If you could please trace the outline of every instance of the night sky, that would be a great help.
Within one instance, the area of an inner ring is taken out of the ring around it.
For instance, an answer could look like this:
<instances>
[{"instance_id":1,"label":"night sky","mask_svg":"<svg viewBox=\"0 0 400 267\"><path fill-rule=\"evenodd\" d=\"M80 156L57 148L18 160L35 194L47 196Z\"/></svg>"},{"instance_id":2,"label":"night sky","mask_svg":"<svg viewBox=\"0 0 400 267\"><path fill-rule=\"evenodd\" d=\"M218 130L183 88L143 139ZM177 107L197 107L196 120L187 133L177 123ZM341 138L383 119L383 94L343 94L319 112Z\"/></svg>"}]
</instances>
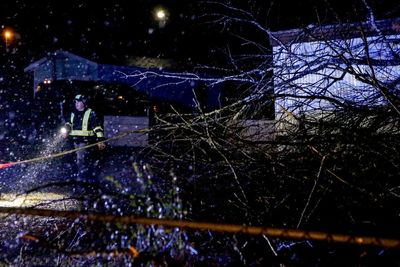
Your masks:
<instances>
[{"instance_id":1,"label":"night sky","mask_svg":"<svg viewBox=\"0 0 400 267\"><path fill-rule=\"evenodd\" d=\"M148 57L171 58L177 61L208 63L218 56L218 47L223 47L228 43L235 44L229 37L230 27L223 29L205 21L203 14L221 11L214 6L210 8L199 1L189 0L134 0L104 1L84 1L80 0L60 1L44 0L40 1L2 0L0 4L0 28L10 27L17 33L18 41L11 44L21 61L29 63L42 57L48 52L63 49L101 63L124 64L129 57ZM359 0L319 1L315 0L299 1L289 0L275 1L233 0L224 2L252 11L257 19L265 26L273 30L296 28L318 21L329 23L340 17L344 20L354 20L365 17L365 9ZM377 18L396 17L399 12L399 5L390 1L368 1L375 11ZM167 24L161 28L154 18L154 11L155 7L163 7L169 12ZM2 51L4 54L4 42Z\"/></svg>"},{"instance_id":2,"label":"night sky","mask_svg":"<svg viewBox=\"0 0 400 267\"><path fill-rule=\"evenodd\" d=\"M101 62L110 63L121 62L125 56L173 57L179 49L179 57L186 57L185 48L179 48L188 42L186 35L190 35L189 31L194 21L192 4L181 1L145 1L138 0L132 1L73 1L42 1L34 3L30 1L2 1L0 5L0 24L4 27L12 27L20 36L19 44L14 44L29 57L39 57L49 51L63 49ZM154 20L154 9L159 6L166 8L170 13L167 24L163 27L159 27L159 23Z\"/></svg>"}]
</instances>

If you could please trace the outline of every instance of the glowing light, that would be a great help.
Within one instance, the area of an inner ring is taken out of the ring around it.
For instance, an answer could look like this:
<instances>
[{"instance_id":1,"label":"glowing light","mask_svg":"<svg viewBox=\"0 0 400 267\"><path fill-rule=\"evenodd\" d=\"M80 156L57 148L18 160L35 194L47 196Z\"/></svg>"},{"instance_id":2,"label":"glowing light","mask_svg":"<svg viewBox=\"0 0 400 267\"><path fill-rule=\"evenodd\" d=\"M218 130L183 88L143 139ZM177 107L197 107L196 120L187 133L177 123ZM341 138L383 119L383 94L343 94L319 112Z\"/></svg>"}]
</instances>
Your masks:
<instances>
[{"instance_id":1,"label":"glowing light","mask_svg":"<svg viewBox=\"0 0 400 267\"><path fill-rule=\"evenodd\" d=\"M158 10L156 13L156 17L159 19L165 19L166 15L165 11L162 9Z\"/></svg>"},{"instance_id":2,"label":"glowing light","mask_svg":"<svg viewBox=\"0 0 400 267\"><path fill-rule=\"evenodd\" d=\"M52 81L49 79L45 79L43 82L43 83L49 85L47 84L51 84Z\"/></svg>"},{"instance_id":3,"label":"glowing light","mask_svg":"<svg viewBox=\"0 0 400 267\"><path fill-rule=\"evenodd\" d=\"M6 51L8 51L8 47L11 39L12 40L13 39L14 35L13 31L9 29L5 29L3 32L3 36L5 40L5 45Z\"/></svg>"},{"instance_id":4,"label":"glowing light","mask_svg":"<svg viewBox=\"0 0 400 267\"><path fill-rule=\"evenodd\" d=\"M160 29L161 28L165 27L166 24L169 16L169 15L168 11L164 8L162 7L158 7L154 9L154 14L153 12L154 18L157 22L158 21Z\"/></svg>"},{"instance_id":5,"label":"glowing light","mask_svg":"<svg viewBox=\"0 0 400 267\"><path fill-rule=\"evenodd\" d=\"M4 37L6 40L12 38L13 34L10 30L5 30L4 33Z\"/></svg>"},{"instance_id":6,"label":"glowing light","mask_svg":"<svg viewBox=\"0 0 400 267\"><path fill-rule=\"evenodd\" d=\"M60 133L63 134L67 134L68 132L67 128L65 127L61 127L60 129Z\"/></svg>"}]
</instances>

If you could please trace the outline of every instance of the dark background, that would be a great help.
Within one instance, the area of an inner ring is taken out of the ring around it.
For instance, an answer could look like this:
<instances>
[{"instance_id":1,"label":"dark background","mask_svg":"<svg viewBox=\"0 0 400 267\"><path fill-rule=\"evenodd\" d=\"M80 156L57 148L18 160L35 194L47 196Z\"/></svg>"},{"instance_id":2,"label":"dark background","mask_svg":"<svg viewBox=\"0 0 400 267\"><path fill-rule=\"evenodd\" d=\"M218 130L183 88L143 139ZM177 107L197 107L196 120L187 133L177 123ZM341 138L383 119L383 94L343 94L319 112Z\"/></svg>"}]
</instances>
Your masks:
<instances>
[{"instance_id":1,"label":"dark background","mask_svg":"<svg viewBox=\"0 0 400 267\"><path fill-rule=\"evenodd\" d=\"M19 42L12 44L26 60L37 59L49 51L60 49L66 50L101 63L123 63L128 57L139 56L182 59L197 55L200 48L204 54L205 48L199 41L207 39L200 36L201 32L195 28L198 9L197 5L184 0L172 1L83 1L70 1L2 1L0 5L0 25L14 29L20 36ZM168 21L165 27L159 27L158 22L154 20L153 11L158 5L167 9L170 13Z\"/></svg>"},{"instance_id":2,"label":"dark background","mask_svg":"<svg viewBox=\"0 0 400 267\"><path fill-rule=\"evenodd\" d=\"M232 35L245 32L249 35L247 28L220 27L208 14L230 13L222 5L208 4L204 1L174 0L149 0L85 1L80 0L60 1L43 0L39 1L17 1L3 0L0 4L0 24L1 28L10 27L18 34L18 41L11 44L22 61L27 62L34 61L43 56L46 52L61 49L69 51L100 63L123 64L128 58L138 56L172 58L177 61L208 63L219 57L220 48L227 44L236 45ZM287 0L279 1L225 1L228 7L239 7L252 12L261 25L274 30L281 30L300 27L313 23L329 23L365 20L366 10L361 0L335 1L310 0L302 1ZM393 1L375 1L368 1L374 11L376 19L395 17L399 14L399 5ZM159 27L158 22L154 20L153 9L158 6L166 8L170 14L165 27ZM249 33L256 38L266 38L259 33ZM4 56L4 40L2 40L2 55Z\"/></svg>"},{"instance_id":3,"label":"dark background","mask_svg":"<svg viewBox=\"0 0 400 267\"><path fill-rule=\"evenodd\" d=\"M3 111L15 109L13 105L21 105L16 112L31 112L22 105L29 105L32 94L32 78L30 74L24 74L23 69L31 63L59 49L67 51L99 63L123 65L132 64L132 59L146 57L172 60L183 70L191 71L195 65L217 66L223 69L235 68L229 62L228 51L233 54L255 54L260 53L255 46L243 45L244 40L251 40L259 43L268 48L268 36L263 32L243 22L237 24L227 20L220 20L221 16L247 17L234 8L239 8L250 12L255 20L262 26L274 31L291 29L319 23L324 24L357 21L366 21L367 10L361 0L339 0L335 1L311 0L302 1L288 0L276 1L244 0L216 1L212 2L189 0L144 0L90 1L76 0L63 1L47 0L35 1L21 0L17 1L3 0L0 4L0 26L2 30L8 28L12 29L15 35L7 50L3 36L0 40L0 107ZM394 1L385 1L369 0L368 3L374 12L375 19L397 17L400 11L399 4ZM154 19L154 11L155 7L163 7L169 12L168 19L164 27L160 27L159 22Z\"/></svg>"}]
</instances>

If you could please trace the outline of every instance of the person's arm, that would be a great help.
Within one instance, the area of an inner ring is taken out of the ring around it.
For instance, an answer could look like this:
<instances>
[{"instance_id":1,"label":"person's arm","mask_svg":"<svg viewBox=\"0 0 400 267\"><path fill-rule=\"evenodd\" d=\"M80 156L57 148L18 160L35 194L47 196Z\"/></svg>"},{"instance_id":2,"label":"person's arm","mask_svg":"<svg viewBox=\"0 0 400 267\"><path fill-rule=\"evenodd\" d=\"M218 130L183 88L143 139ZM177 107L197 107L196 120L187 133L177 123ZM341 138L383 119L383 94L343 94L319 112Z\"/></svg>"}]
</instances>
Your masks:
<instances>
[{"instance_id":1,"label":"person's arm","mask_svg":"<svg viewBox=\"0 0 400 267\"><path fill-rule=\"evenodd\" d=\"M104 141L105 139L104 135L104 131L100 121L97 116L96 112L92 110L92 113L90 119L90 125L93 130L94 134L95 133L97 141ZM99 149L104 149L105 147L105 143L99 143L98 146Z\"/></svg>"}]
</instances>

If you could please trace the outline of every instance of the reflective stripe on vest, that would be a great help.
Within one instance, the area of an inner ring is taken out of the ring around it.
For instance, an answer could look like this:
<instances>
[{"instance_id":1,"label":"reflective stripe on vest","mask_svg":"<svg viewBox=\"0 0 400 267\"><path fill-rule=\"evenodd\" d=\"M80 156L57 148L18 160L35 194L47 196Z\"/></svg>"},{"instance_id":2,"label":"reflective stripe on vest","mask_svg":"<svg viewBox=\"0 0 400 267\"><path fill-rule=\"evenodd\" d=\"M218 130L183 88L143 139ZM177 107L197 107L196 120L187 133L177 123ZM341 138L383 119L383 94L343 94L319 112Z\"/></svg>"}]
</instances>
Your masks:
<instances>
[{"instance_id":1,"label":"reflective stripe on vest","mask_svg":"<svg viewBox=\"0 0 400 267\"><path fill-rule=\"evenodd\" d=\"M71 136L93 136L96 134L92 131L94 130L88 130L88 125L90 114L92 110L90 108L85 111L82 121L82 125L81 130L76 130L72 129L70 133ZM71 123L73 126L74 115L75 117L74 113L71 113Z\"/></svg>"}]
</instances>

